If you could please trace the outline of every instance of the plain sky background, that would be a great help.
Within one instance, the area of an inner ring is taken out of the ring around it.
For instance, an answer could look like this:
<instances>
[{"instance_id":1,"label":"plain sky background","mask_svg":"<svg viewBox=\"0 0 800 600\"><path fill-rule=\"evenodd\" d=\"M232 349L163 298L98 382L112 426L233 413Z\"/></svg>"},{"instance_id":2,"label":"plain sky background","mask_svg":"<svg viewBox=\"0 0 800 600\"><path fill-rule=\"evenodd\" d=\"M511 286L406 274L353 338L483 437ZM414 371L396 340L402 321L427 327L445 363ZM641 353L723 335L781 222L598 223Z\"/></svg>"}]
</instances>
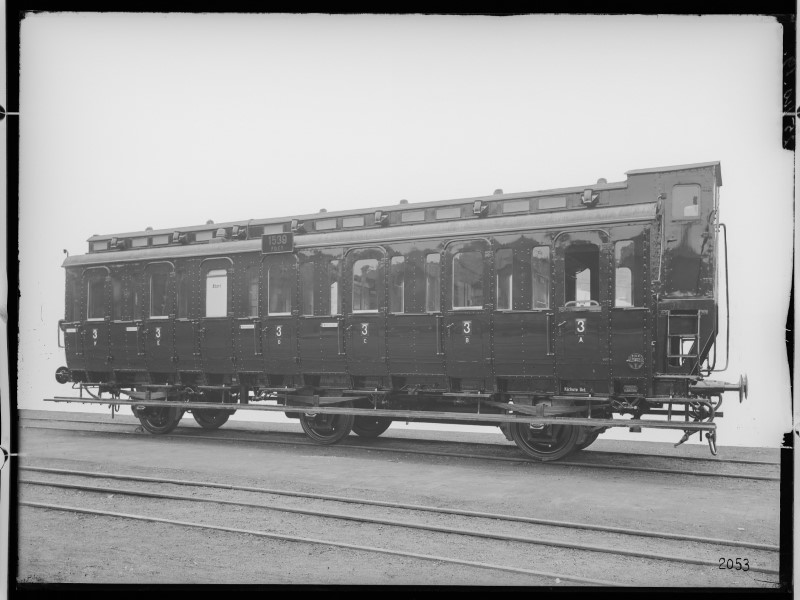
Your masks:
<instances>
[{"instance_id":1,"label":"plain sky background","mask_svg":"<svg viewBox=\"0 0 800 600\"><path fill-rule=\"evenodd\" d=\"M65 359L57 344L57 321L64 316L63 248L74 254L86 253L89 235L221 222L393 204L406 197L410 203L489 194L498 187L509 193L625 180L625 170L718 160L722 163L721 220L728 225L732 335L729 371L716 376L735 383L742 372L750 377L750 397L742 405L728 393L718 431L719 445L779 446L791 423L788 369L784 337L792 263L793 207L792 154L781 149L781 27L769 17L542 16L488 17L442 16L206 15L88 14L31 14L22 21L20 91L20 319L19 408L69 410L69 406L42 402L42 398L71 393L52 376ZM630 433L613 429L606 437L677 442L681 432Z\"/></svg>"}]
</instances>

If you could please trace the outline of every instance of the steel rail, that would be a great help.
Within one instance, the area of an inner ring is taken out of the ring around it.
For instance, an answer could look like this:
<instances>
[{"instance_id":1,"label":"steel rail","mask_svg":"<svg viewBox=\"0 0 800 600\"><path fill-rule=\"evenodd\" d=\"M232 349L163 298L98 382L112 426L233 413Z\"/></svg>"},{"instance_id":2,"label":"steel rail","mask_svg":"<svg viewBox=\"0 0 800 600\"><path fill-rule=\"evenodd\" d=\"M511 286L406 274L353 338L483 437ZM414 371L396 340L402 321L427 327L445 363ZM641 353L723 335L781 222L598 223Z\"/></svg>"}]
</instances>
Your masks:
<instances>
[{"instance_id":1,"label":"steel rail","mask_svg":"<svg viewBox=\"0 0 800 600\"><path fill-rule=\"evenodd\" d=\"M525 523L574 529L580 529L633 536L678 540L735 547L742 547L775 552L780 550L779 546L759 543L715 538L703 538L698 536L589 524L485 512L365 499L342 496L247 486L239 486L230 484L163 478L40 467L21 466L20 471L30 471L60 475L69 475L93 478L177 485L191 487L203 487L236 491L241 491L292 497L401 509L439 514L447 514Z\"/></svg>"},{"instance_id":2,"label":"steel rail","mask_svg":"<svg viewBox=\"0 0 800 600\"><path fill-rule=\"evenodd\" d=\"M563 424L602 427L648 427L656 429L674 429L692 431L716 431L716 424L709 422L661 421L638 419L615 419L560 417L536 417L518 414L511 415L493 414L375 409L341 408L325 406L289 405L270 406L251 404L233 404L189 402L141 401L129 401L114 399L98 399L55 397L43 399L47 402L140 406L163 408L177 408L183 410L199 409L244 410L279 412L300 412L310 414L351 414L357 416L386 417L411 421L416 419L439 420L454 420L497 423L515 422L541 424Z\"/></svg>"},{"instance_id":3,"label":"steel rail","mask_svg":"<svg viewBox=\"0 0 800 600\"><path fill-rule=\"evenodd\" d=\"M639 551L543 538L538 538L486 532L462 528L456 528L383 518L360 516L316 510L223 499L196 497L183 495L105 487L21 479L20 483L100 493L108 493L147 498L217 504L252 508L317 517L391 526L433 532L551 547L647 559L658 561L707 566L719 566L718 561ZM777 569L751 567L751 570L771 574L779 574Z\"/></svg>"},{"instance_id":4,"label":"steel rail","mask_svg":"<svg viewBox=\"0 0 800 600\"><path fill-rule=\"evenodd\" d=\"M683 475L764 481L780 481L780 477L732 473L718 473L707 471L677 470L664 468L617 465L559 460L555 461L538 461L523 457L508 457L426 450L341 443L325 446L310 441L300 440L283 440L244 438L240 437L199 435L191 433L151 435L153 439L190 439L237 442L309 446L316 448L344 448L384 452L485 460L549 466L568 466L598 469ZM30 425L26 425L22 428L39 429L56 429L64 431L79 431L85 433L121 435L133 435L133 433L99 431Z\"/></svg>"},{"instance_id":5,"label":"steel rail","mask_svg":"<svg viewBox=\"0 0 800 600\"><path fill-rule=\"evenodd\" d=\"M591 455L609 455L640 458L656 458L670 460L693 461L701 461L726 464L744 464L774 466L780 466L781 462L740 459L730 459L710 457L686 456L600 450L583 450ZM19 420L89 424L117 426L123 426L138 425L138 421L133 422L102 421L79 419L47 418L20 416ZM502 444L491 442L455 441L445 440L433 440L422 438L416 438L394 437L383 435L381 439L404 440L410 440L415 443L468 444L478 446L486 446L510 448L515 447L512 443ZM283 431L255 431L236 427L230 420L225 427L225 431L238 431L260 435L267 433L277 433L291 435L295 435L295 432Z\"/></svg>"},{"instance_id":6,"label":"steel rail","mask_svg":"<svg viewBox=\"0 0 800 600\"><path fill-rule=\"evenodd\" d=\"M549 572L452 558L397 550L352 544L335 541L280 534L259 530L251 530L184 521L173 520L149 516L96 510L85 508L26 501L20 501L18 505L43 509L113 517L187 527L250 535L272 539L344 548L352 550L399 556L493 570L497 570L541 577L595 585L614 586L629 585L616 582L565 575Z\"/></svg>"}]
</instances>

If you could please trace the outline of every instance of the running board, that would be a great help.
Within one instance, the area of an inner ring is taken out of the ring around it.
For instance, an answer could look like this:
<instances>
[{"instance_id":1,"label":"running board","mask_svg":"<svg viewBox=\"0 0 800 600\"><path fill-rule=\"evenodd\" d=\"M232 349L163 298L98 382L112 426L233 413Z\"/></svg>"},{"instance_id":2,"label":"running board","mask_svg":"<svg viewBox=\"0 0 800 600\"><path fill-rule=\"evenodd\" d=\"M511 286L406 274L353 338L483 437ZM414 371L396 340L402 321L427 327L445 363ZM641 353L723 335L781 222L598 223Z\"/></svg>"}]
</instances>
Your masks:
<instances>
[{"instance_id":1,"label":"running board","mask_svg":"<svg viewBox=\"0 0 800 600\"><path fill-rule=\"evenodd\" d=\"M298 412L320 414L351 414L357 416L384 417L400 421L412 421L419 419L441 421L456 420L473 422L477 424L525 423L575 425L597 427L645 427L657 429L672 429L695 432L700 431L716 431L716 424L712 422L661 421L636 419L608 419L573 417L514 415L424 411L347 408L328 406L271 406L251 404L234 404L185 402L179 403L156 401L125 401L114 399L94 399L55 397L43 399L48 402L96 404L114 406L120 405L162 407L167 405L185 410L202 409L251 410L273 412ZM336 397L337 401L353 400L353 397L340 398Z\"/></svg>"}]
</instances>

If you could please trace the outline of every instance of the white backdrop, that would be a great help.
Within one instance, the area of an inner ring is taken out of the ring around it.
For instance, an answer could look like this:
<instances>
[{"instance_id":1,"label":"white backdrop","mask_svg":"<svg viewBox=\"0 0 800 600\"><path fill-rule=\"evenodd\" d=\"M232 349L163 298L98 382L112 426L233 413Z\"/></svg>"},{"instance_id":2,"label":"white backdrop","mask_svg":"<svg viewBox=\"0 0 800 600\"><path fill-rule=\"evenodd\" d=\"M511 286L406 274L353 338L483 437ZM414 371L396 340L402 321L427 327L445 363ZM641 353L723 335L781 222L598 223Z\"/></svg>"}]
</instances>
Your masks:
<instances>
[{"instance_id":1,"label":"white backdrop","mask_svg":"<svg viewBox=\"0 0 800 600\"><path fill-rule=\"evenodd\" d=\"M66 361L56 343L56 323L63 315L63 253L84 254L89 235L217 222L393 204L406 197L410 203L487 194L500 187L508 193L595 183L599 177L623 182L627 170L715 160L722 161L721 218L728 225L732 332L730 368L718 377L734 382L745 371L750 379L750 398L741 405L728 393L718 436L721 445L778 446L791 423L787 359L783 342L792 262L792 154L781 150L781 28L767 17L525 16L521 17L71 14L28 15L21 27L20 124L20 318L18 407L65 410L41 400L70 390L56 383L52 373ZM614 437L677 442L680 432L616 433Z\"/></svg>"}]
</instances>

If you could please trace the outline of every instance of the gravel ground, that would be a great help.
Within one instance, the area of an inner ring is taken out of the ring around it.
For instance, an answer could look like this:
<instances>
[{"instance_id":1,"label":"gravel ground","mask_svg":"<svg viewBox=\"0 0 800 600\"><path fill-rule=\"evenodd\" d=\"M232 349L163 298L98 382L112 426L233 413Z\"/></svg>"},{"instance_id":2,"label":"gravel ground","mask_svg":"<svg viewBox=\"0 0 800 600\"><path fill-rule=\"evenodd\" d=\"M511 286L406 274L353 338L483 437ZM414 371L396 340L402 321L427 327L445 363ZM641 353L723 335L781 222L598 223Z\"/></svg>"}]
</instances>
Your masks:
<instances>
[{"instance_id":1,"label":"gravel ground","mask_svg":"<svg viewBox=\"0 0 800 600\"><path fill-rule=\"evenodd\" d=\"M331 494L693 534L777 544L779 516L779 483L743 480L549 466L350 449L286 444L222 443L185 437L160 438L144 434L128 436L21 428L22 464L199 480ZM21 507L19 514L19 582L399 584L555 585L550 579L302 543L271 540L252 536ZM769 586L778 576L692 565L665 564L653 560L470 537L251 508L136 498L26 486L19 499L91 507L375 546L395 548L649 586ZM752 566L778 567L776 553L651 540L517 523L513 524L352 505L239 492L147 484L153 490L377 516L508 533L688 555L713 560L748 557ZM391 443L406 444L404 438L431 439L438 445L458 439L457 449L463 451L463 442L486 444L504 452L514 448L501 435L397 430L394 425L387 433ZM276 435L290 435L284 424L232 422L214 435L271 431ZM757 460L776 460L775 452L737 449L730 454ZM25 472L24 478L43 478L42 474ZM181 423L188 429L193 423L189 417ZM135 419L117 416L134 425ZM661 453L648 445L646 452Z\"/></svg>"}]
</instances>

